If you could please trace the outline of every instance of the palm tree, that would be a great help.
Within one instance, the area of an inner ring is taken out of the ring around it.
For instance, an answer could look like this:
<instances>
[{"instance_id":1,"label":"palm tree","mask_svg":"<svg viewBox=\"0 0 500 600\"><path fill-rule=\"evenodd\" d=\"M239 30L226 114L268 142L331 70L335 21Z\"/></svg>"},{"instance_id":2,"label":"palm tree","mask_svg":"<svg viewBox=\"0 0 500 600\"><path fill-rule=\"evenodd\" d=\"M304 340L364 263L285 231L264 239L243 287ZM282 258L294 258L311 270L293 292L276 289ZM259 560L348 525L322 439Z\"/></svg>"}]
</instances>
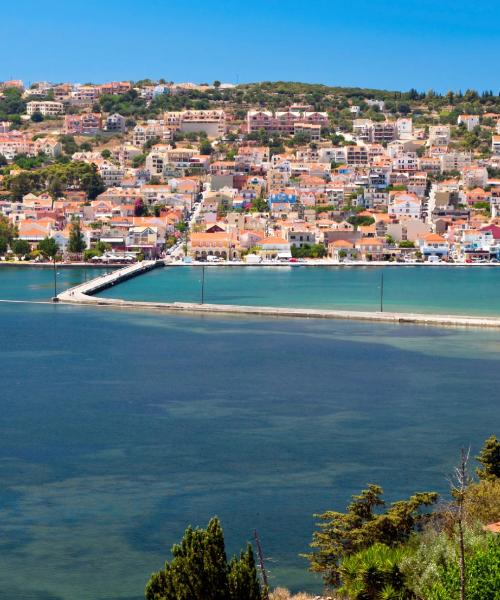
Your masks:
<instances>
[{"instance_id":1,"label":"palm tree","mask_svg":"<svg viewBox=\"0 0 500 600\"><path fill-rule=\"evenodd\" d=\"M396 548L391 548L379 542L367 548L343 559L339 569L340 575L343 585L339 591L351 600L407 600L413 597L412 593L407 588L399 566L403 556L403 550Z\"/></svg>"}]
</instances>

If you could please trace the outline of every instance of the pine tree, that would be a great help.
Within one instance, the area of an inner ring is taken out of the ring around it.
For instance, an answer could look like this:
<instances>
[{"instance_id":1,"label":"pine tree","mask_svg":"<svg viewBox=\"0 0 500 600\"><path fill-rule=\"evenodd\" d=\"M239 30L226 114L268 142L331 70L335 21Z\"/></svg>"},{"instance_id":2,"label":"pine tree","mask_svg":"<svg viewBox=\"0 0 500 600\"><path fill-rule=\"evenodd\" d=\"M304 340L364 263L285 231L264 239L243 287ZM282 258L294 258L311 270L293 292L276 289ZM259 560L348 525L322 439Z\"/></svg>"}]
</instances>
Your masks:
<instances>
[{"instance_id":1,"label":"pine tree","mask_svg":"<svg viewBox=\"0 0 500 600\"><path fill-rule=\"evenodd\" d=\"M500 442L495 435L493 435L486 440L477 459L483 468L478 468L476 472L479 478L483 480L493 480L500 477Z\"/></svg>"},{"instance_id":2,"label":"pine tree","mask_svg":"<svg viewBox=\"0 0 500 600\"><path fill-rule=\"evenodd\" d=\"M189 527L180 543L172 546L172 560L165 563L165 568L151 576L146 588L146 600L261 600L261 593L254 558L251 546L237 558L233 557L228 564L226 555L223 531L220 522L217 518L212 518L209 523L206 530Z\"/></svg>"}]
</instances>

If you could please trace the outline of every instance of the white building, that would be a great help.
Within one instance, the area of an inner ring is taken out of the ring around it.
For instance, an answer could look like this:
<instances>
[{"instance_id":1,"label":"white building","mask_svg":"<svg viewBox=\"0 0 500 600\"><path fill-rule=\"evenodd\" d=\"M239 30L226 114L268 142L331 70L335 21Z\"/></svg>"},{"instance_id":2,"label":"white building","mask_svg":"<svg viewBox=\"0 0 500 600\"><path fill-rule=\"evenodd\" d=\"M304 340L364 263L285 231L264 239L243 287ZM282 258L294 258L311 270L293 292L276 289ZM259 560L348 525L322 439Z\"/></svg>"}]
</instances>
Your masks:
<instances>
[{"instance_id":1,"label":"white building","mask_svg":"<svg viewBox=\"0 0 500 600\"><path fill-rule=\"evenodd\" d=\"M469 132L473 130L477 125L478 127L480 123L480 119L479 115L459 115L457 121L457 125L464 124L466 128Z\"/></svg>"},{"instance_id":2,"label":"white building","mask_svg":"<svg viewBox=\"0 0 500 600\"><path fill-rule=\"evenodd\" d=\"M62 103L53 101L32 101L27 103L27 113L30 117L35 113L41 113L44 117L51 116L55 116L59 115L64 114L64 106Z\"/></svg>"}]
</instances>

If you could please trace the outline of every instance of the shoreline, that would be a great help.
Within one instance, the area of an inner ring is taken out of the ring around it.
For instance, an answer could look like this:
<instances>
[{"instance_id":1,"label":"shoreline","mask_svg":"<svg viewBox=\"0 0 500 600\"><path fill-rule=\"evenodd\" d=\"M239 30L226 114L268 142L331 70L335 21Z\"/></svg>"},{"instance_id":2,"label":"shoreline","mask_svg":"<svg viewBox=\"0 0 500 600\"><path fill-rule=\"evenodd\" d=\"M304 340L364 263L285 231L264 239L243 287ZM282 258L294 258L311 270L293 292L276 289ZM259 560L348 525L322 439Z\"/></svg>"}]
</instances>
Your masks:
<instances>
[{"instance_id":1,"label":"shoreline","mask_svg":"<svg viewBox=\"0 0 500 600\"><path fill-rule=\"evenodd\" d=\"M470 315L435 314L395 312L343 310L234 305L228 304L207 304L183 302L164 303L160 302L126 300L117 298L102 298L94 296L95 293L163 265L162 261L144 261L98 277L67 290L59 294L56 301L65 304L89 305L105 307L145 309L175 313L223 314L268 316L277 317L316 318L338 320L353 320L379 322L398 324L413 324L446 327L500 328L500 317L478 317Z\"/></svg>"},{"instance_id":2,"label":"shoreline","mask_svg":"<svg viewBox=\"0 0 500 600\"><path fill-rule=\"evenodd\" d=\"M273 262L249 263L242 261L207 262L195 261L185 263L181 261L169 262L162 258L156 260L158 266L173 267L188 267L192 266L201 267L301 267L339 267L343 268L356 267L441 267L491 267L495 268L500 267L500 263L491 263L441 262L437 263L419 262L360 261L342 262L331 261L322 259L312 259L301 262L283 262L277 261ZM56 262L56 268L65 268L120 269L141 263L109 263L61 262ZM0 267L16 267L53 268L53 262L4 261L0 261Z\"/></svg>"}]
</instances>

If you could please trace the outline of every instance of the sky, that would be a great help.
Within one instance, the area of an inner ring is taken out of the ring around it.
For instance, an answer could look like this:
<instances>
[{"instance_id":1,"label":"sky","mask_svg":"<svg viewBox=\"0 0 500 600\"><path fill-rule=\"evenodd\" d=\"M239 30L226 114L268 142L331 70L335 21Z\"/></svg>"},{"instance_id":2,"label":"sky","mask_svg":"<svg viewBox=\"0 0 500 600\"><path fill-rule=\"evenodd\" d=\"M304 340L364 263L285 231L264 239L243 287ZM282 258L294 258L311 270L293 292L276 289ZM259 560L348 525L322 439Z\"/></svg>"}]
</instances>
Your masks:
<instances>
[{"instance_id":1,"label":"sky","mask_svg":"<svg viewBox=\"0 0 500 600\"><path fill-rule=\"evenodd\" d=\"M233 83L280 80L399 90L409 89L446 91L470 88L500 90L500 28L498 24L499 0L355 0L347 1L328 0L68 0L25 0L2 7L0 79L23 79L25 84L39 80L101 83L112 80L164 79L179 82L191 81L199 83L217 80Z\"/></svg>"}]
</instances>

